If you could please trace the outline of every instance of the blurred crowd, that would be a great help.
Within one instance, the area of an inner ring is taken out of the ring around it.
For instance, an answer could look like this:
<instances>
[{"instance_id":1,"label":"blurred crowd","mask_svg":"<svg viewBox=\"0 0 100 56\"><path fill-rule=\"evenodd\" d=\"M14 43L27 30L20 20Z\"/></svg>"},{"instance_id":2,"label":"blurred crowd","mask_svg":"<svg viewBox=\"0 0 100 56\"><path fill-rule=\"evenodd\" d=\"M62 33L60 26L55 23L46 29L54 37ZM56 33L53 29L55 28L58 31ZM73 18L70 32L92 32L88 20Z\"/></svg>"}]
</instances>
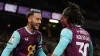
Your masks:
<instances>
[{"instance_id":1,"label":"blurred crowd","mask_svg":"<svg viewBox=\"0 0 100 56\"><path fill-rule=\"evenodd\" d=\"M11 35L11 33L4 30L0 30L0 56L1 56L1 54L6 45L6 44L8 41Z\"/></svg>"},{"instance_id":2,"label":"blurred crowd","mask_svg":"<svg viewBox=\"0 0 100 56\"><path fill-rule=\"evenodd\" d=\"M48 55L46 56L51 56L51 55L54 50L54 49L59 41L59 37L57 40L57 38L53 38L49 39L48 38L43 36L43 41L44 39L43 44L43 48L44 52ZM1 31L0 32L0 56L1 56L1 54L7 43L11 35L11 33L9 32L7 32L3 30ZM94 39L93 40L94 49L93 47L94 50L94 56L100 56L100 42L99 38L96 38ZM62 56L64 56L63 54Z\"/></svg>"},{"instance_id":3,"label":"blurred crowd","mask_svg":"<svg viewBox=\"0 0 100 56\"><path fill-rule=\"evenodd\" d=\"M95 38L93 44L94 42L94 56L100 56L100 39L99 38Z\"/></svg>"}]
</instances>

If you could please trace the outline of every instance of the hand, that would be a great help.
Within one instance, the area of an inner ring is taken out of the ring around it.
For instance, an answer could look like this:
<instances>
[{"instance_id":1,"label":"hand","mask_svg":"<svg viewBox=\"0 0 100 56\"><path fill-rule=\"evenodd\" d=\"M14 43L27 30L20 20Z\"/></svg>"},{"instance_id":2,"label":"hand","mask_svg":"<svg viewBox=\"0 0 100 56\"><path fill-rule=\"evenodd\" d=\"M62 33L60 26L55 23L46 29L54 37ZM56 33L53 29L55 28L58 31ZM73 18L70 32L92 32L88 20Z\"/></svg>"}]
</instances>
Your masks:
<instances>
[{"instance_id":1,"label":"hand","mask_svg":"<svg viewBox=\"0 0 100 56\"><path fill-rule=\"evenodd\" d=\"M50 55L53 56L57 56L54 54Z\"/></svg>"}]
</instances>

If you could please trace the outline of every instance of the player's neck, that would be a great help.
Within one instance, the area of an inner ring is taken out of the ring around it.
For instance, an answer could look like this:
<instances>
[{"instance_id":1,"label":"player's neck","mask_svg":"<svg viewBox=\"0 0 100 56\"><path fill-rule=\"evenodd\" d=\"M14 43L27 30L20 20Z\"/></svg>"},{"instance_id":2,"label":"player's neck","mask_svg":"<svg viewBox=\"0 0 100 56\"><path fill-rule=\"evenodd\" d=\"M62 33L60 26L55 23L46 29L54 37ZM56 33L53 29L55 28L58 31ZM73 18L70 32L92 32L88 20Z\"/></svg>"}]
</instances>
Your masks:
<instances>
[{"instance_id":1,"label":"player's neck","mask_svg":"<svg viewBox=\"0 0 100 56\"><path fill-rule=\"evenodd\" d=\"M32 29L31 25L27 24L29 25L26 26L28 30L32 33L33 33L33 27Z\"/></svg>"}]
</instances>

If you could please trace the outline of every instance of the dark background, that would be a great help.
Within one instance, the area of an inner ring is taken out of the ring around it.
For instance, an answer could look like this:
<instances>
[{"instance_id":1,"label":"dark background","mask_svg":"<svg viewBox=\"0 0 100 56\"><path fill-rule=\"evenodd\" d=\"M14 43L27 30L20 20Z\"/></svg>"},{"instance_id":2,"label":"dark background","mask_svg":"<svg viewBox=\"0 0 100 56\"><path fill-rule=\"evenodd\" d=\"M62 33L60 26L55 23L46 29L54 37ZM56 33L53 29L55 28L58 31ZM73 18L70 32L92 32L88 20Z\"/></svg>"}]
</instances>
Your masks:
<instances>
[{"instance_id":1,"label":"dark background","mask_svg":"<svg viewBox=\"0 0 100 56\"><path fill-rule=\"evenodd\" d=\"M80 6L82 15L84 16L86 20L85 19L85 23L84 26L81 26L85 29L90 33L91 37L94 47L94 56L100 56L99 52L100 48L99 48L100 43L99 39L100 41L100 32L99 34L100 30L100 0L0 0L0 2L8 3L13 4L24 6L32 8L41 9L39 10L44 10L52 12L62 13L63 9L65 9L67 6L68 1L73 2L79 5ZM2 11L0 11L0 31L1 35L0 33L1 36L0 41L4 42L5 45L1 45L0 47L4 47L0 49L1 51L2 53L2 51L10 37L13 32L14 31L19 28L22 27L26 26L26 24L27 24L25 15L14 13ZM51 42L52 44L52 40L54 44L55 42L54 46L56 46L57 42L58 44L61 28L62 30L62 27L60 23L56 24L52 23L49 23L48 19L44 18L43 17L42 24L40 27L40 31L42 32L44 40L43 45L44 43L43 47L44 45L44 51L46 47L49 50L45 52L47 53L45 54L49 54L48 55L52 53L53 49L51 50L50 51L48 45L51 44L51 46L52 46ZM44 31L43 27L47 27L46 28ZM56 27L53 27L53 25L56 25ZM10 27L7 26L11 25L10 26ZM51 43L49 43L50 41Z\"/></svg>"}]
</instances>

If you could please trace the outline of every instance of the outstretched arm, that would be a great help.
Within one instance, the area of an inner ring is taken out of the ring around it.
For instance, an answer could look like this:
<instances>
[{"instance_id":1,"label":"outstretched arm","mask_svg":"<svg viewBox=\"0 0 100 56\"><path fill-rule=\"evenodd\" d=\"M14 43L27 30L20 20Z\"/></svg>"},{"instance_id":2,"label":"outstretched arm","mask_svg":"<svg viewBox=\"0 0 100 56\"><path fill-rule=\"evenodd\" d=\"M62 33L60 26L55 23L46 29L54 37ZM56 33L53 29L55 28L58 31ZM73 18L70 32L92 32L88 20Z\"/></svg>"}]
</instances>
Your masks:
<instances>
[{"instance_id":1,"label":"outstretched arm","mask_svg":"<svg viewBox=\"0 0 100 56\"><path fill-rule=\"evenodd\" d=\"M18 32L17 31L13 31L15 32L12 34L12 36L8 42L7 45L3 51L1 55L2 56L9 56L11 52L17 45L20 41L20 36Z\"/></svg>"},{"instance_id":2,"label":"outstretched arm","mask_svg":"<svg viewBox=\"0 0 100 56\"><path fill-rule=\"evenodd\" d=\"M61 35L60 38L61 36L60 41L54 51L52 55L53 56L60 56L64 51L67 46L72 40L72 31L66 28L65 28L61 31Z\"/></svg>"}]
</instances>

